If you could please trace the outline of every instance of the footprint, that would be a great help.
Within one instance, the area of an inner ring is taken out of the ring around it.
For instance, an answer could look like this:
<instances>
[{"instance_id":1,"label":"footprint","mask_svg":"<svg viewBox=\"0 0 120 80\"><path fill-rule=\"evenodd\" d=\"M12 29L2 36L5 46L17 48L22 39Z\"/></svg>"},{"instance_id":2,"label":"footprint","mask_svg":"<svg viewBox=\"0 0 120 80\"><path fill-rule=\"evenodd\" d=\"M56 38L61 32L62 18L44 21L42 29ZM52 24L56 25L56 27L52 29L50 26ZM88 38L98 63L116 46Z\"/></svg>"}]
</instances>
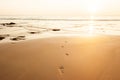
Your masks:
<instances>
[{"instance_id":1,"label":"footprint","mask_svg":"<svg viewBox=\"0 0 120 80\"><path fill-rule=\"evenodd\" d=\"M64 66L60 65L62 66L59 66L60 75L61 74L65 73L64 72Z\"/></svg>"},{"instance_id":2,"label":"footprint","mask_svg":"<svg viewBox=\"0 0 120 80\"><path fill-rule=\"evenodd\" d=\"M61 46L61 48L64 48L64 46Z\"/></svg>"},{"instance_id":3,"label":"footprint","mask_svg":"<svg viewBox=\"0 0 120 80\"><path fill-rule=\"evenodd\" d=\"M58 79L60 80L64 80L64 74L63 76L64 72L64 66L60 65L62 66L58 66Z\"/></svg>"},{"instance_id":4,"label":"footprint","mask_svg":"<svg viewBox=\"0 0 120 80\"><path fill-rule=\"evenodd\" d=\"M69 53L65 53L66 56L69 56Z\"/></svg>"}]
</instances>

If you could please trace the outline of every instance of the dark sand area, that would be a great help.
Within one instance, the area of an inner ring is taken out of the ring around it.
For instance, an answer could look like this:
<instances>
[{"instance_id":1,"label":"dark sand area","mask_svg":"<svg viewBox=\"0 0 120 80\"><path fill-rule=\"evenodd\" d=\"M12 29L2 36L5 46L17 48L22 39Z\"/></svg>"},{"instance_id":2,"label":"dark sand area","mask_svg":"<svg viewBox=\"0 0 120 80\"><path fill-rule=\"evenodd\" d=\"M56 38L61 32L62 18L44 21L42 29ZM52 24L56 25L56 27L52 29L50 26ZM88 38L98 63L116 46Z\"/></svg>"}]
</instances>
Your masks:
<instances>
[{"instance_id":1,"label":"dark sand area","mask_svg":"<svg viewBox=\"0 0 120 80\"><path fill-rule=\"evenodd\" d=\"M18 42L13 43L15 44L9 43L1 43L0 46L0 80L120 80L120 36L93 36L89 37L56 37L40 39L33 40L29 40Z\"/></svg>"}]
</instances>

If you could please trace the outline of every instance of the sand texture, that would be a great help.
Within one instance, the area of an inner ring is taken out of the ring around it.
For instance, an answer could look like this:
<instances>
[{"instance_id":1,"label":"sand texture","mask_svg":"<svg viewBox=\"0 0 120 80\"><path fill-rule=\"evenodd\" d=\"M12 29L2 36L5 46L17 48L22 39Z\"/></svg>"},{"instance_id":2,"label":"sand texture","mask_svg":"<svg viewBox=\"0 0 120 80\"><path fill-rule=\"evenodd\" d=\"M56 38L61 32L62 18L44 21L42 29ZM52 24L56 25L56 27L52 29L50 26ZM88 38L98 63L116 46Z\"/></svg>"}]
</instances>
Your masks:
<instances>
[{"instance_id":1,"label":"sand texture","mask_svg":"<svg viewBox=\"0 0 120 80\"><path fill-rule=\"evenodd\" d=\"M120 80L120 37L118 36L98 36L94 37L56 37L39 39L10 43L12 42L6 43L1 43L0 46L0 80Z\"/></svg>"}]
</instances>

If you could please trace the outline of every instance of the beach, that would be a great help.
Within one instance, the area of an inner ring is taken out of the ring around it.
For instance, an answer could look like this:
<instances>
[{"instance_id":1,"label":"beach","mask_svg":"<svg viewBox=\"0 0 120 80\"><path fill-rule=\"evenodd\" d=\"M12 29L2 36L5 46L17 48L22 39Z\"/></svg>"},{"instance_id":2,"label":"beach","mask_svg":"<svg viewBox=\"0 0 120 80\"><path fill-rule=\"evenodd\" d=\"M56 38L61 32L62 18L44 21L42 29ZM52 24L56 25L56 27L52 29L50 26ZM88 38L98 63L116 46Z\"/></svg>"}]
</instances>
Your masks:
<instances>
[{"instance_id":1,"label":"beach","mask_svg":"<svg viewBox=\"0 0 120 80\"><path fill-rule=\"evenodd\" d=\"M52 19L45 18L41 19L41 18L17 17L14 16L10 17L6 17L6 18L1 16L0 19L0 80L120 80L119 73L120 75L120 66L119 62L120 62L119 56L120 50L120 27L119 29L120 23L119 25L120 20L118 19L109 19L105 18L91 20L91 19Z\"/></svg>"},{"instance_id":2,"label":"beach","mask_svg":"<svg viewBox=\"0 0 120 80\"><path fill-rule=\"evenodd\" d=\"M120 0L0 0L0 80L120 80Z\"/></svg>"},{"instance_id":3,"label":"beach","mask_svg":"<svg viewBox=\"0 0 120 80\"><path fill-rule=\"evenodd\" d=\"M52 37L48 38L36 39L11 43L12 42L5 43L1 43L0 46L0 80L120 80L120 75L119 77L120 71L120 63L119 65L120 59L120 54L119 56L120 50L120 37L118 36L101 36L97 35L99 36L85 37L80 37L76 36L66 37L63 36L59 37Z\"/></svg>"}]
</instances>

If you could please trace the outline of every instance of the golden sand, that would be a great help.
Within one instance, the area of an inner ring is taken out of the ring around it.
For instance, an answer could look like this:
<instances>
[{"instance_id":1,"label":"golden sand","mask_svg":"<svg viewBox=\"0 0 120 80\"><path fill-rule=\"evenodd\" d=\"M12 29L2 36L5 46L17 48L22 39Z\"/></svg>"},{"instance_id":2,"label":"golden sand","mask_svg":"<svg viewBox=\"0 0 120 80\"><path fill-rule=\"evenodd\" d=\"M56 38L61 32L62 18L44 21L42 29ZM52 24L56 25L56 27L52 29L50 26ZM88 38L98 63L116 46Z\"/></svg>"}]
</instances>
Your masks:
<instances>
[{"instance_id":1,"label":"golden sand","mask_svg":"<svg viewBox=\"0 0 120 80\"><path fill-rule=\"evenodd\" d=\"M97 36L95 37L56 37L40 39L26 41L9 43L1 43L0 46L0 80L120 80L120 37L118 36Z\"/></svg>"}]
</instances>

